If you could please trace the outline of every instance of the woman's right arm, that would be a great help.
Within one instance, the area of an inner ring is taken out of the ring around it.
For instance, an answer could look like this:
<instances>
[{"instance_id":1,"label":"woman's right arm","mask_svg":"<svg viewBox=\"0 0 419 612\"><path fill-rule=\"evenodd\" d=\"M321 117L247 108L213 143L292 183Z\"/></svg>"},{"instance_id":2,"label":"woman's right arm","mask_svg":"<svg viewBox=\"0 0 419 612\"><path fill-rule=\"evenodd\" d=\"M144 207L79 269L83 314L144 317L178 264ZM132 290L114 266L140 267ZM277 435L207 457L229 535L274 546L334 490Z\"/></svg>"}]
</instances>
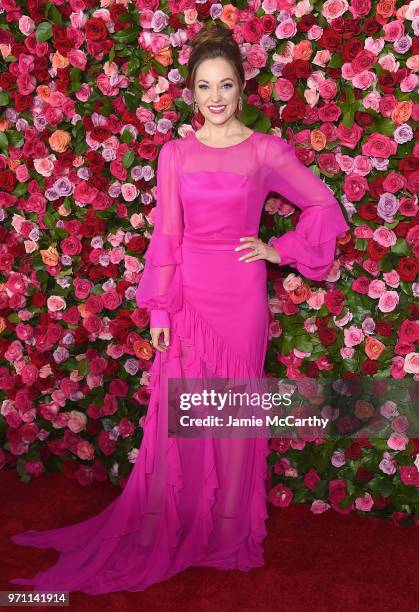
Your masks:
<instances>
[{"instance_id":1,"label":"woman's right arm","mask_svg":"<svg viewBox=\"0 0 419 612\"><path fill-rule=\"evenodd\" d=\"M170 314L180 310L182 306L182 285L179 265L182 261L181 248L184 227L183 220L183 211L181 203L179 185L179 172L176 160L176 142L172 140L166 142L161 148L158 159L157 172L156 221L147 251L144 256L145 266L136 291L136 302L138 307L146 309L150 314L150 328L170 328Z\"/></svg>"}]
</instances>

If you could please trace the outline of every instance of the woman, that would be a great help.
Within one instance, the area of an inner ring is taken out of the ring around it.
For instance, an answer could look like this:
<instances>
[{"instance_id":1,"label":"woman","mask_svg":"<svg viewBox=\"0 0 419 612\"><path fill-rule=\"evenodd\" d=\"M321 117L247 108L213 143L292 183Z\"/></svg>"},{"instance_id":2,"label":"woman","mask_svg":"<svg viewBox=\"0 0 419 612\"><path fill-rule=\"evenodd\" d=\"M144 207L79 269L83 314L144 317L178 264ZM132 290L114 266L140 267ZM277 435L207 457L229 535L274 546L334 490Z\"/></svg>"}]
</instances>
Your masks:
<instances>
[{"instance_id":1,"label":"woman","mask_svg":"<svg viewBox=\"0 0 419 612\"><path fill-rule=\"evenodd\" d=\"M30 531L11 537L18 544L55 548L62 553L56 565L32 579L13 580L13 584L34 584L37 590L78 590L95 594L119 590L140 591L190 566L208 566L245 571L264 564L262 542L265 535L268 438L179 438L168 436L168 378L236 377L249 379L262 377L268 337L268 302L265 261L294 266L304 277L323 280L333 260L337 237L350 229L329 188L296 158L293 148L278 137L248 130L235 116L245 82L240 50L228 31L203 30L195 37L189 64L191 90L205 121L201 131L164 143L158 160L156 221L137 293L137 305L150 311L151 340L157 352L151 371L151 394L139 456L122 494L98 516L74 525L43 532ZM297 228L265 244L257 238L263 203L269 191L277 191L303 210Z\"/></svg>"}]
</instances>

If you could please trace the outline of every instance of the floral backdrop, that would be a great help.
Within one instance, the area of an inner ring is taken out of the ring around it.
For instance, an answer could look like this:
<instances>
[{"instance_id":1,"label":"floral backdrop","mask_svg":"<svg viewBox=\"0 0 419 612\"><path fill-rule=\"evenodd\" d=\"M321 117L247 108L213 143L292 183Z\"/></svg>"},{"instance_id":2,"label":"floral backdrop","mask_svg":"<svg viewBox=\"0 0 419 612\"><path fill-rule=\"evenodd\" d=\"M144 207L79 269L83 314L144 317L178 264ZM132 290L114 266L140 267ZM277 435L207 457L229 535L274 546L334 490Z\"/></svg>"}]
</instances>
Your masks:
<instances>
[{"instance_id":1,"label":"floral backdrop","mask_svg":"<svg viewBox=\"0 0 419 612\"><path fill-rule=\"evenodd\" d=\"M270 376L348 377L363 376L389 380L418 379L418 224L419 146L416 142L419 106L414 97L418 83L419 2L355 0L274 0L228 3L205 1L95 0L0 0L0 429L1 435L0 468L16 469L24 482L45 471L60 471L84 485L108 479L124 486L137 455L149 394L149 371L153 357L146 312L136 308L135 294L154 220L156 160L162 143L200 128L203 117L192 112L192 93L185 84L191 39L203 24L219 20L231 28L242 50L247 83L241 120L253 130L277 133L295 146L298 157L332 188L351 225L351 232L337 242L336 259L325 282L304 279L292 268L269 265L270 343L266 364ZM419 441L406 435L409 424L394 404L382 407L390 429L388 438L292 441L276 437L271 440L269 499L276 506L308 502L314 514L329 510L383 516L402 526L419 524ZM294 228L300 209L271 193L264 210L262 239Z\"/></svg>"}]
</instances>

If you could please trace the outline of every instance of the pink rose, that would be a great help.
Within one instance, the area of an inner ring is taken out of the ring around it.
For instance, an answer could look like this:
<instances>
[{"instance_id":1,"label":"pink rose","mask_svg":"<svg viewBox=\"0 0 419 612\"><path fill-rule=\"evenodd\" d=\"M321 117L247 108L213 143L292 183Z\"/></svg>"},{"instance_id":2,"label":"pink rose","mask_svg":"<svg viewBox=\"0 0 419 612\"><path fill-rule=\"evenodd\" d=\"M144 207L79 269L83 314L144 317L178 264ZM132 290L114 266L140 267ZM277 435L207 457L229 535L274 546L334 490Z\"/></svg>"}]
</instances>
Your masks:
<instances>
[{"instance_id":1,"label":"pink rose","mask_svg":"<svg viewBox=\"0 0 419 612\"><path fill-rule=\"evenodd\" d=\"M318 84L319 95L324 99L327 100L334 100L337 94L337 83L330 79L325 79Z\"/></svg>"},{"instance_id":2,"label":"pink rose","mask_svg":"<svg viewBox=\"0 0 419 612\"><path fill-rule=\"evenodd\" d=\"M406 416L402 415L400 415L393 419L391 423L391 426L394 432L402 433L408 429L410 425L410 423Z\"/></svg>"},{"instance_id":3,"label":"pink rose","mask_svg":"<svg viewBox=\"0 0 419 612\"><path fill-rule=\"evenodd\" d=\"M368 188L368 183L365 177L359 175L359 174L352 173L345 177L343 184L344 191L349 200L356 202L360 201L364 196Z\"/></svg>"},{"instance_id":4,"label":"pink rose","mask_svg":"<svg viewBox=\"0 0 419 612\"><path fill-rule=\"evenodd\" d=\"M90 280L82 278L75 278L73 283L75 290L75 297L80 300L86 299L89 294L93 284Z\"/></svg>"},{"instance_id":5,"label":"pink rose","mask_svg":"<svg viewBox=\"0 0 419 612\"><path fill-rule=\"evenodd\" d=\"M83 71L85 69L87 62L87 57L85 53L83 51L75 49L72 49L67 53L67 57L70 62L74 67L78 68Z\"/></svg>"},{"instance_id":6,"label":"pink rose","mask_svg":"<svg viewBox=\"0 0 419 612\"><path fill-rule=\"evenodd\" d=\"M268 56L267 53L260 44L253 44L250 49L247 53L247 60L250 66L254 68L263 69L266 65Z\"/></svg>"},{"instance_id":7,"label":"pink rose","mask_svg":"<svg viewBox=\"0 0 419 612\"><path fill-rule=\"evenodd\" d=\"M311 512L314 514L319 514L323 513L329 509L330 507L331 506L322 500L314 500L312 503L311 508Z\"/></svg>"},{"instance_id":8,"label":"pink rose","mask_svg":"<svg viewBox=\"0 0 419 612\"><path fill-rule=\"evenodd\" d=\"M387 475L393 475L396 473L397 469L397 463L390 453L389 454L386 450L383 454L383 457L379 465L379 469L384 473Z\"/></svg>"},{"instance_id":9,"label":"pink rose","mask_svg":"<svg viewBox=\"0 0 419 612\"><path fill-rule=\"evenodd\" d=\"M97 316L93 314L90 315L83 319L83 325L86 330L90 333L94 334L98 334L102 331L103 327L103 323L101 319Z\"/></svg>"},{"instance_id":10,"label":"pink rose","mask_svg":"<svg viewBox=\"0 0 419 612\"><path fill-rule=\"evenodd\" d=\"M361 343L364 339L364 335L362 331L354 326L352 326L344 330L344 338L345 346L350 347L356 346Z\"/></svg>"},{"instance_id":11,"label":"pink rose","mask_svg":"<svg viewBox=\"0 0 419 612\"><path fill-rule=\"evenodd\" d=\"M395 291L385 291L381 296L378 303L378 307L381 312L391 312L395 309L399 302L399 294Z\"/></svg>"},{"instance_id":12,"label":"pink rose","mask_svg":"<svg viewBox=\"0 0 419 612\"><path fill-rule=\"evenodd\" d=\"M348 3L344 0L327 0L323 4L321 9L321 13L325 18L329 22L338 17L341 17L348 9Z\"/></svg>"},{"instance_id":13,"label":"pink rose","mask_svg":"<svg viewBox=\"0 0 419 612\"><path fill-rule=\"evenodd\" d=\"M278 484L269 491L267 498L270 503L277 507L288 507L290 504L294 496L292 492L289 488L282 484Z\"/></svg>"},{"instance_id":14,"label":"pink rose","mask_svg":"<svg viewBox=\"0 0 419 612\"><path fill-rule=\"evenodd\" d=\"M66 303L64 299L60 296L50 296L47 300L47 306L49 311L52 312L57 312L66 308Z\"/></svg>"},{"instance_id":15,"label":"pink rose","mask_svg":"<svg viewBox=\"0 0 419 612\"><path fill-rule=\"evenodd\" d=\"M377 299L381 297L386 290L386 288L385 284L382 280L376 279L370 282L368 289L368 296L373 299Z\"/></svg>"},{"instance_id":16,"label":"pink rose","mask_svg":"<svg viewBox=\"0 0 419 612\"><path fill-rule=\"evenodd\" d=\"M379 244L384 247L390 247L396 244L397 240L397 237L393 230L386 228L381 226L374 230L373 235L373 239Z\"/></svg>"},{"instance_id":17,"label":"pink rose","mask_svg":"<svg viewBox=\"0 0 419 612\"><path fill-rule=\"evenodd\" d=\"M276 93L279 99L283 101L287 101L291 99L294 94L294 87L293 83L289 80L284 78L279 78L275 81L274 88Z\"/></svg>"},{"instance_id":18,"label":"pink rose","mask_svg":"<svg viewBox=\"0 0 419 612\"><path fill-rule=\"evenodd\" d=\"M69 418L67 424L68 429L74 433L78 433L86 428L87 419L86 415L80 411L72 410L69 414Z\"/></svg>"},{"instance_id":19,"label":"pink rose","mask_svg":"<svg viewBox=\"0 0 419 612\"><path fill-rule=\"evenodd\" d=\"M411 352L405 356L405 359L403 367L404 371L408 373L414 374L418 374L419 372L419 353L413 352Z\"/></svg>"},{"instance_id":20,"label":"pink rose","mask_svg":"<svg viewBox=\"0 0 419 612\"><path fill-rule=\"evenodd\" d=\"M76 455L82 460L92 460L94 457L94 449L91 443L90 443L86 440L81 440L77 445L76 451Z\"/></svg>"},{"instance_id":21,"label":"pink rose","mask_svg":"<svg viewBox=\"0 0 419 612\"><path fill-rule=\"evenodd\" d=\"M109 310L115 310L119 308L122 302L121 296L116 290L112 289L112 290L107 291L101 295L104 307Z\"/></svg>"},{"instance_id":22,"label":"pink rose","mask_svg":"<svg viewBox=\"0 0 419 612\"><path fill-rule=\"evenodd\" d=\"M364 512L369 512L372 508L374 504L374 501L370 493L366 492L365 492L363 497L359 499L359 497L355 499L355 507L359 510L366 511Z\"/></svg>"},{"instance_id":23,"label":"pink rose","mask_svg":"<svg viewBox=\"0 0 419 612\"><path fill-rule=\"evenodd\" d=\"M297 27L295 22L292 18L288 18L283 21L279 23L275 31L275 34L278 39L283 39L292 38L296 35L297 31Z\"/></svg>"},{"instance_id":24,"label":"pink rose","mask_svg":"<svg viewBox=\"0 0 419 612\"><path fill-rule=\"evenodd\" d=\"M389 137L377 132L375 132L368 137L367 141L362 144L362 154L374 157L378 157L387 159L395 152L392 143L391 139ZM397 150L397 144L396 147Z\"/></svg>"},{"instance_id":25,"label":"pink rose","mask_svg":"<svg viewBox=\"0 0 419 612\"><path fill-rule=\"evenodd\" d=\"M371 0L352 0L347 10L352 13L354 19L362 17L366 17L369 13L371 9Z\"/></svg>"},{"instance_id":26,"label":"pink rose","mask_svg":"<svg viewBox=\"0 0 419 612\"><path fill-rule=\"evenodd\" d=\"M395 451L405 450L406 447L409 441L408 437L403 433L393 432L390 436L387 442L388 447Z\"/></svg>"}]
</instances>

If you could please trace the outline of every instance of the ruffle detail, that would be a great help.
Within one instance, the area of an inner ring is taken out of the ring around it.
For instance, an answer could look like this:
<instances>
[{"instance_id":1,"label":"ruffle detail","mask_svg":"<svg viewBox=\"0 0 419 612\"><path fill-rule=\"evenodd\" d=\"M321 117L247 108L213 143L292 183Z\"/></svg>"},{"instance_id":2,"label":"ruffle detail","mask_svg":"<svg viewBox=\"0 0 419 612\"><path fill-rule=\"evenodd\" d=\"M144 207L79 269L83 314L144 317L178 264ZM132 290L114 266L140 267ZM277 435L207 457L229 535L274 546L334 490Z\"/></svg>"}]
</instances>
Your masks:
<instances>
[{"instance_id":1,"label":"ruffle detail","mask_svg":"<svg viewBox=\"0 0 419 612\"><path fill-rule=\"evenodd\" d=\"M181 251L182 235L170 235L154 232L151 238L150 243L144 257L146 260L154 266L160 266L172 264L178 264L182 263L182 253Z\"/></svg>"},{"instance_id":2,"label":"ruffle detail","mask_svg":"<svg viewBox=\"0 0 419 612\"><path fill-rule=\"evenodd\" d=\"M172 315L172 355L177 358L181 356L181 344L189 347L189 359L185 362L185 366L188 370L188 376L200 378L207 372L206 376L240 378L256 378L262 376L263 371L258 354L252 362L248 362L232 347L226 341L196 310L191 304L184 299L182 309Z\"/></svg>"},{"instance_id":3,"label":"ruffle detail","mask_svg":"<svg viewBox=\"0 0 419 612\"><path fill-rule=\"evenodd\" d=\"M305 241L312 246L318 246L345 234L350 228L345 219L339 206L331 204L329 205L321 205L302 211L295 231L299 235L304 238Z\"/></svg>"},{"instance_id":4,"label":"ruffle detail","mask_svg":"<svg viewBox=\"0 0 419 612\"><path fill-rule=\"evenodd\" d=\"M210 377L257 379L264 374L260 361L249 363L231 347L188 301L184 300L182 310L172 317L171 346L170 359L179 364L182 358L182 367L187 373L179 371L170 375L180 377L187 375L191 378L212 378ZM266 491L265 482L267 475L267 458L269 451L267 439L255 440L254 471L254 487L251 497L250 520L250 532L248 538L225 559L218 561L206 561L206 553L214 526L213 507L216 502L216 490L220 486L212 438L202 440L205 445L204 472L204 484L200 510L202 514L201 545L203 558L192 565L199 566L212 566L221 569L234 569L247 572L253 567L264 565L262 542L267 534L265 523L268 516L266 504ZM176 488L175 498L179 498L182 477L172 483ZM172 465L178 465L175 460Z\"/></svg>"}]
</instances>

